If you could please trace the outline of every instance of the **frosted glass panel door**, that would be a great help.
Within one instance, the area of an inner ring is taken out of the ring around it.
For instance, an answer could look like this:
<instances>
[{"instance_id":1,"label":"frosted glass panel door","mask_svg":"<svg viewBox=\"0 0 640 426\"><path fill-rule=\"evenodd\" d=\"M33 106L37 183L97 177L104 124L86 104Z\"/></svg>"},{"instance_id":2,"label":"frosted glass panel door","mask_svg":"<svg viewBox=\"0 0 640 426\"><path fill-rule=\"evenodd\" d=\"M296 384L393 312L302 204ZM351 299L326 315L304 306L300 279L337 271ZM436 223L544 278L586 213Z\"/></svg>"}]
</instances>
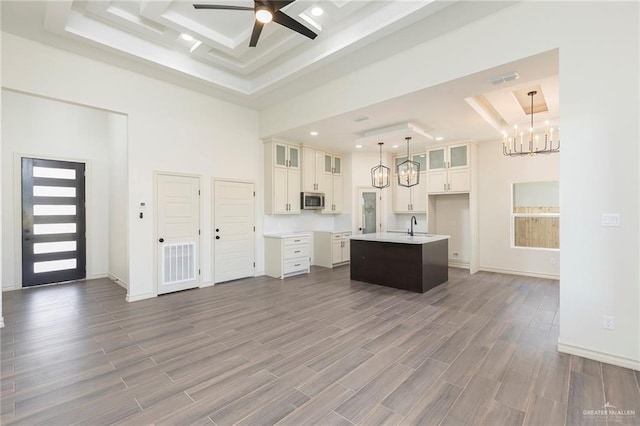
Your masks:
<instances>
[{"instance_id":1,"label":"frosted glass panel door","mask_svg":"<svg viewBox=\"0 0 640 426\"><path fill-rule=\"evenodd\" d=\"M358 219L358 233L362 234L379 232L381 229L381 215L377 202L380 196L376 190L372 189L359 188Z\"/></svg>"},{"instance_id":2,"label":"frosted glass panel door","mask_svg":"<svg viewBox=\"0 0 640 426\"><path fill-rule=\"evenodd\" d=\"M85 165L81 163L46 160L30 158L22 158L22 286L29 286L82 279L86 277L85 207Z\"/></svg>"}]
</instances>

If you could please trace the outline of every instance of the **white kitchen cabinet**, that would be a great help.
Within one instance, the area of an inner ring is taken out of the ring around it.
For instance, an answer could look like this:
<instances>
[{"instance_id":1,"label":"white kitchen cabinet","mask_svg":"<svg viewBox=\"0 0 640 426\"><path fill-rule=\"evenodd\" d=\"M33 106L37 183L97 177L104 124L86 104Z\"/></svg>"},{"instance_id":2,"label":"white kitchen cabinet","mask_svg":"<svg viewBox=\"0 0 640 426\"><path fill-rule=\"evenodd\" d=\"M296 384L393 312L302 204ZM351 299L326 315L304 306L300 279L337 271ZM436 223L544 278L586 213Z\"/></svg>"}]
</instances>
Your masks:
<instances>
[{"instance_id":1,"label":"white kitchen cabinet","mask_svg":"<svg viewBox=\"0 0 640 426\"><path fill-rule=\"evenodd\" d=\"M265 235L265 273L269 276L282 279L291 276L310 272L311 238L311 233L299 233L295 234L281 234Z\"/></svg>"},{"instance_id":2,"label":"white kitchen cabinet","mask_svg":"<svg viewBox=\"0 0 640 426\"><path fill-rule=\"evenodd\" d=\"M309 147L304 147L302 151L302 182L301 186L303 192L314 192L325 193L324 165L325 157L324 151Z\"/></svg>"},{"instance_id":3,"label":"white kitchen cabinet","mask_svg":"<svg viewBox=\"0 0 640 426\"><path fill-rule=\"evenodd\" d=\"M325 153L324 156L324 179L325 207L321 212L332 214L341 213L343 208L343 194L342 157L336 155Z\"/></svg>"},{"instance_id":4,"label":"white kitchen cabinet","mask_svg":"<svg viewBox=\"0 0 640 426\"><path fill-rule=\"evenodd\" d=\"M396 175L397 166L406 160L407 156L397 157L394 160L394 173L392 183L393 191L393 209L395 213L426 213L427 209L427 193L426 164L426 154L412 154L412 161L420 163L420 176L418 184L409 188L398 185L397 174Z\"/></svg>"},{"instance_id":5,"label":"white kitchen cabinet","mask_svg":"<svg viewBox=\"0 0 640 426\"><path fill-rule=\"evenodd\" d=\"M348 262L350 261L350 238L351 232L336 232L314 231L314 264L320 266L331 268L336 265Z\"/></svg>"},{"instance_id":6,"label":"white kitchen cabinet","mask_svg":"<svg viewBox=\"0 0 640 426\"><path fill-rule=\"evenodd\" d=\"M300 146L289 144L273 140L267 140L265 144L265 214L295 214L300 213Z\"/></svg>"},{"instance_id":7,"label":"white kitchen cabinet","mask_svg":"<svg viewBox=\"0 0 640 426\"><path fill-rule=\"evenodd\" d=\"M470 154L469 143L461 144L447 145L436 148L429 149L427 152L427 194L460 193L470 192L471 187Z\"/></svg>"}]
</instances>

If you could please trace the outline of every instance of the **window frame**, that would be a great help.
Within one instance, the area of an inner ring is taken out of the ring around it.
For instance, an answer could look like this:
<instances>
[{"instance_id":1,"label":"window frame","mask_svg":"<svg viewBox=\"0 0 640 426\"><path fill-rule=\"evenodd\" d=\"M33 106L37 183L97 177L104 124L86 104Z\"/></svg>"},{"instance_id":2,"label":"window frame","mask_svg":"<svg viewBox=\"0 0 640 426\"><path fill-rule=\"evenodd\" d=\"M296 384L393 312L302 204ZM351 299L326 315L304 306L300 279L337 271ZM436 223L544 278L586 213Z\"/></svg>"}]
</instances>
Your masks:
<instances>
[{"instance_id":1,"label":"window frame","mask_svg":"<svg viewBox=\"0 0 640 426\"><path fill-rule=\"evenodd\" d=\"M519 246L515 244L515 220L519 217L541 218L550 217L556 217L560 220L561 212L555 213L514 213L514 190L516 184L538 182L559 182L559 180L545 180L531 181L511 182L510 187L510 241L510 248L514 249L537 250L556 252L560 252L560 248L542 247L535 247ZM558 209L560 203L558 199Z\"/></svg>"}]
</instances>

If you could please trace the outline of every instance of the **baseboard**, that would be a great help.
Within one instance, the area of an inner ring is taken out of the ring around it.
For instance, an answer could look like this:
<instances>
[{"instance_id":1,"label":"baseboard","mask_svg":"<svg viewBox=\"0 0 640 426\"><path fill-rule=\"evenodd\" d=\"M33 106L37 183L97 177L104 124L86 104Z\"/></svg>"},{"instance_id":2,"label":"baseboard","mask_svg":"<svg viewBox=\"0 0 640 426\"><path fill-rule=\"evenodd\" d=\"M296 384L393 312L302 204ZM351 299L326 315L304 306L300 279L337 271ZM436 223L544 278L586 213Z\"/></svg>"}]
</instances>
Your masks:
<instances>
[{"instance_id":1,"label":"baseboard","mask_svg":"<svg viewBox=\"0 0 640 426\"><path fill-rule=\"evenodd\" d=\"M2 290L3 292L8 291L13 291L19 289L19 288L14 285L15 286L7 287L2 287Z\"/></svg>"},{"instance_id":2,"label":"baseboard","mask_svg":"<svg viewBox=\"0 0 640 426\"><path fill-rule=\"evenodd\" d=\"M127 293L126 300L128 302L134 302L143 300L157 297L158 296L154 293L147 293L139 295L131 296Z\"/></svg>"},{"instance_id":3,"label":"baseboard","mask_svg":"<svg viewBox=\"0 0 640 426\"><path fill-rule=\"evenodd\" d=\"M198 287L201 288L213 287L216 284L213 282L205 282L207 283L203 283Z\"/></svg>"},{"instance_id":4,"label":"baseboard","mask_svg":"<svg viewBox=\"0 0 640 426\"><path fill-rule=\"evenodd\" d=\"M636 360L611 354L609 354L586 348L579 346L558 342L557 348L559 352L578 356L622 367L640 371L640 360Z\"/></svg>"},{"instance_id":5,"label":"baseboard","mask_svg":"<svg viewBox=\"0 0 640 426\"><path fill-rule=\"evenodd\" d=\"M448 262L448 266L451 267L463 269L469 269L470 267L469 263L457 260L453 260L449 259Z\"/></svg>"},{"instance_id":6,"label":"baseboard","mask_svg":"<svg viewBox=\"0 0 640 426\"><path fill-rule=\"evenodd\" d=\"M559 275L551 274L545 274L533 272L512 270L499 268L495 268L479 267L479 271L499 273L504 274L524 276L556 280L560 279Z\"/></svg>"},{"instance_id":7,"label":"baseboard","mask_svg":"<svg viewBox=\"0 0 640 426\"><path fill-rule=\"evenodd\" d=\"M89 276L87 276L83 279L86 280L91 280L98 279L109 278L109 274L105 273L106 274L96 274Z\"/></svg>"},{"instance_id":8,"label":"baseboard","mask_svg":"<svg viewBox=\"0 0 640 426\"><path fill-rule=\"evenodd\" d=\"M125 289L128 290L128 284L127 282L112 274L108 274L108 277L109 279Z\"/></svg>"}]
</instances>

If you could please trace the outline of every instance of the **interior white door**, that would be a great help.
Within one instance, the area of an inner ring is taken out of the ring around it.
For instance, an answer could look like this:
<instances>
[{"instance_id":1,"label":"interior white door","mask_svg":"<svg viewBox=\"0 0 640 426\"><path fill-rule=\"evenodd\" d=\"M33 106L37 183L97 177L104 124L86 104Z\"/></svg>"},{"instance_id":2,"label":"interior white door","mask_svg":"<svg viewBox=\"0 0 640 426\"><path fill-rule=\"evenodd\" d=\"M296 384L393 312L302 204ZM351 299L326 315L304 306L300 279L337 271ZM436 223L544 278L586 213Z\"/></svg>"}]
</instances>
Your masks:
<instances>
[{"instance_id":1,"label":"interior white door","mask_svg":"<svg viewBox=\"0 0 640 426\"><path fill-rule=\"evenodd\" d=\"M255 266L255 206L254 185L250 183L235 182L219 180L214 181L214 241L214 282L218 283L246 277L254 276Z\"/></svg>"},{"instance_id":2,"label":"interior white door","mask_svg":"<svg viewBox=\"0 0 640 426\"><path fill-rule=\"evenodd\" d=\"M199 287L199 253L200 205L199 201L200 181L198 177L163 174L157 174L156 187L157 200L156 204L158 261L157 292L161 294Z\"/></svg>"},{"instance_id":3,"label":"interior white door","mask_svg":"<svg viewBox=\"0 0 640 426\"><path fill-rule=\"evenodd\" d=\"M380 195L376 189L360 188L358 190L358 228L357 233L361 234L381 232L382 230L380 202Z\"/></svg>"}]
</instances>

